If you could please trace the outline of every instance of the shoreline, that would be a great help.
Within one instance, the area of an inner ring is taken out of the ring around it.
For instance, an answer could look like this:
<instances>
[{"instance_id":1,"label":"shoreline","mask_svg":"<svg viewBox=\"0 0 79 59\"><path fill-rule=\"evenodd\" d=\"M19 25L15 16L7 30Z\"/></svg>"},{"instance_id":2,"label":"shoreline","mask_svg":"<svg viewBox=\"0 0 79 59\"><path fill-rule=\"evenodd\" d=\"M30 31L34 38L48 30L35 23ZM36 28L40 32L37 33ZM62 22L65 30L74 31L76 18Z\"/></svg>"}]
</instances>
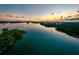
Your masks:
<instances>
[{"instance_id":1,"label":"shoreline","mask_svg":"<svg viewBox=\"0 0 79 59\"><path fill-rule=\"evenodd\" d=\"M9 30L7 29L3 29L3 31L0 35L0 54L2 54L12 46L16 41L21 39L22 37L23 39L23 36L26 32L22 30L16 29Z\"/></svg>"}]
</instances>

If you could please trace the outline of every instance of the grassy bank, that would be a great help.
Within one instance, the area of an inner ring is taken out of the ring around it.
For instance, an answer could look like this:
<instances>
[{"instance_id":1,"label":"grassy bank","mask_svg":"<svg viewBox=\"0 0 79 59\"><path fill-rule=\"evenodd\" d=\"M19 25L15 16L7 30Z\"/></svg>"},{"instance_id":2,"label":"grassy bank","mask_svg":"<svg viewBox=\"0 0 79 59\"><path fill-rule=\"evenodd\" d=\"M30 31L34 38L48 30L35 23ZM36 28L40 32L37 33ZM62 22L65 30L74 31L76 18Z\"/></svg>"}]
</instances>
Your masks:
<instances>
[{"instance_id":1,"label":"grassy bank","mask_svg":"<svg viewBox=\"0 0 79 59\"><path fill-rule=\"evenodd\" d=\"M20 30L16 29L11 30L5 29L4 28L2 34L0 34L0 54L1 54L5 51L11 46L18 40L22 38L25 32L25 31Z\"/></svg>"},{"instance_id":2,"label":"grassy bank","mask_svg":"<svg viewBox=\"0 0 79 59\"><path fill-rule=\"evenodd\" d=\"M74 37L79 38L79 26L60 26L56 27L56 30L63 32L69 35Z\"/></svg>"},{"instance_id":3,"label":"grassy bank","mask_svg":"<svg viewBox=\"0 0 79 59\"><path fill-rule=\"evenodd\" d=\"M58 23L50 23L44 24L44 23L40 25L42 25L46 27L55 27L56 29L57 30L65 33L69 35L74 37L79 38L79 22L65 22L61 23L62 22Z\"/></svg>"}]
</instances>

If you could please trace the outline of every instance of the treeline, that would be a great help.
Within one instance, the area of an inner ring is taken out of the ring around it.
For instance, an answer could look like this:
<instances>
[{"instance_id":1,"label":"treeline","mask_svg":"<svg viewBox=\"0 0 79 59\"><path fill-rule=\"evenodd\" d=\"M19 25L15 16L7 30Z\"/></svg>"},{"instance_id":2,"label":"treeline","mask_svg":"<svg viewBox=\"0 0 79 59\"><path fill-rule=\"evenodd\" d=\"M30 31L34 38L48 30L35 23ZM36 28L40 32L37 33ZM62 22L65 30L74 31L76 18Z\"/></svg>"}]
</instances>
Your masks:
<instances>
[{"instance_id":1,"label":"treeline","mask_svg":"<svg viewBox=\"0 0 79 59\"><path fill-rule=\"evenodd\" d=\"M57 30L65 33L69 35L74 37L79 38L79 22L60 22L56 23L42 23L40 24L46 27L55 27L56 29Z\"/></svg>"}]
</instances>

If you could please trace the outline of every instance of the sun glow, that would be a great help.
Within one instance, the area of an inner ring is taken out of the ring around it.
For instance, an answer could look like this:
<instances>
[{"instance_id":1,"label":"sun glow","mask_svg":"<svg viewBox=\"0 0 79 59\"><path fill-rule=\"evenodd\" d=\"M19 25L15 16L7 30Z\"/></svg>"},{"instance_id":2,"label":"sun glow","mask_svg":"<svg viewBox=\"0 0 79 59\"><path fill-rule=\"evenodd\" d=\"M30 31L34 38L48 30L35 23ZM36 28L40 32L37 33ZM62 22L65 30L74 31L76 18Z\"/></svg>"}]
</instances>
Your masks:
<instances>
[{"instance_id":1,"label":"sun glow","mask_svg":"<svg viewBox=\"0 0 79 59\"><path fill-rule=\"evenodd\" d=\"M77 12L78 8L79 5L73 5L73 8L72 5L0 5L0 20L13 20L11 21L15 20L19 20L26 21L24 20L29 21L67 21L64 19L71 18L78 18L79 17L79 13Z\"/></svg>"}]
</instances>

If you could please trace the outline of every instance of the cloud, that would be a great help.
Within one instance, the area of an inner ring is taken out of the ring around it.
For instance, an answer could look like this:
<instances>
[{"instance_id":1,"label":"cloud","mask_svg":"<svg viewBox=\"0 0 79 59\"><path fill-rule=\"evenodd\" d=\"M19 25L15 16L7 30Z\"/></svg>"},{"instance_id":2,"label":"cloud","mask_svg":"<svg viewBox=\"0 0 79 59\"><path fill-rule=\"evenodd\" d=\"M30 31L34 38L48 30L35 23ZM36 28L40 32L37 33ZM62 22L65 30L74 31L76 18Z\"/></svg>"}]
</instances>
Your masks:
<instances>
[{"instance_id":1,"label":"cloud","mask_svg":"<svg viewBox=\"0 0 79 59\"><path fill-rule=\"evenodd\" d=\"M59 14L63 11L59 11L57 12L53 12L51 13L52 15L57 14Z\"/></svg>"},{"instance_id":2,"label":"cloud","mask_svg":"<svg viewBox=\"0 0 79 59\"><path fill-rule=\"evenodd\" d=\"M9 17L13 17L13 15L6 14L8 15L5 16Z\"/></svg>"},{"instance_id":3,"label":"cloud","mask_svg":"<svg viewBox=\"0 0 79 59\"><path fill-rule=\"evenodd\" d=\"M79 17L75 18L65 18L65 20L79 20Z\"/></svg>"},{"instance_id":4,"label":"cloud","mask_svg":"<svg viewBox=\"0 0 79 59\"><path fill-rule=\"evenodd\" d=\"M58 12L56 13L59 14L62 12L60 11Z\"/></svg>"},{"instance_id":5,"label":"cloud","mask_svg":"<svg viewBox=\"0 0 79 59\"><path fill-rule=\"evenodd\" d=\"M79 20L79 10L76 11L77 13L73 15L70 13L68 14L70 15L66 17L65 20Z\"/></svg>"},{"instance_id":6,"label":"cloud","mask_svg":"<svg viewBox=\"0 0 79 59\"><path fill-rule=\"evenodd\" d=\"M17 16L15 16L7 14L6 16L9 17L20 18Z\"/></svg>"},{"instance_id":7,"label":"cloud","mask_svg":"<svg viewBox=\"0 0 79 59\"><path fill-rule=\"evenodd\" d=\"M21 18L19 16L15 16L15 18Z\"/></svg>"},{"instance_id":8,"label":"cloud","mask_svg":"<svg viewBox=\"0 0 79 59\"><path fill-rule=\"evenodd\" d=\"M73 16L69 16L66 18L71 18Z\"/></svg>"},{"instance_id":9,"label":"cloud","mask_svg":"<svg viewBox=\"0 0 79 59\"><path fill-rule=\"evenodd\" d=\"M79 18L72 18L69 20L79 20Z\"/></svg>"},{"instance_id":10,"label":"cloud","mask_svg":"<svg viewBox=\"0 0 79 59\"><path fill-rule=\"evenodd\" d=\"M24 16L21 16L21 18L24 18Z\"/></svg>"},{"instance_id":11,"label":"cloud","mask_svg":"<svg viewBox=\"0 0 79 59\"><path fill-rule=\"evenodd\" d=\"M77 14L73 16L78 17L79 17L79 14Z\"/></svg>"},{"instance_id":12,"label":"cloud","mask_svg":"<svg viewBox=\"0 0 79 59\"><path fill-rule=\"evenodd\" d=\"M77 12L79 13L79 9Z\"/></svg>"},{"instance_id":13,"label":"cloud","mask_svg":"<svg viewBox=\"0 0 79 59\"><path fill-rule=\"evenodd\" d=\"M35 18L38 19L40 18Z\"/></svg>"},{"instance_id":14,"label":"cloud","mask_svg":"<svg viewBox=\"0 0 79 59\"><path fill-rule=\"evenodd\" d=\"M15 16L7 14L6 16L9 17L20 18L24 18L24 16Z\"/></svg>"},{"instance_id":15,"label":"cloud","mask_svg":"<svg viewBox=\"0 0 79 59\"><path fill-rule=\"evenodd\" d=\"M54 12L50 13L53 15L54 15Z\"/></svg>"},{"instance_id":16,"label":"cloud","mask_svg":"<svg viewBox=\"0 0 79 59\"><path fill-rule=\"evenodd\" d=\"M15 18L24 18L24 16L15 16Z\"/></svg>"}]
</instances>

